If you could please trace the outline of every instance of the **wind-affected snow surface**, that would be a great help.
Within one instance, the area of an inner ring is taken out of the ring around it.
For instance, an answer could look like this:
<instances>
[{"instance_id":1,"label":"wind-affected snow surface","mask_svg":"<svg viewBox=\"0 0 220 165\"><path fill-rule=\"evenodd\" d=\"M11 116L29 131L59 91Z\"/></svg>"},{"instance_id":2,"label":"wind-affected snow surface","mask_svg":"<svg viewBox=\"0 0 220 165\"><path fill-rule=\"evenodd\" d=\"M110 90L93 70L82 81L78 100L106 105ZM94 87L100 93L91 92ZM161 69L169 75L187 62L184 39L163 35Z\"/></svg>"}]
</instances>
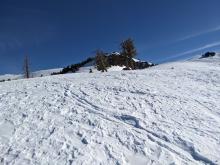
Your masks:
<instances>
[{"instance_id":1,"label":"wind-affected snow surface","mask_svg":"<svg viewBox=\"0 0 220 165\"><path fill-rule=\"evenodd\" d=\"M132 164L136 165L143 164L179 164L220 164L220 61L218 57L208 59L170 63L139 71L129 71L102 73L82 73L52 76L0 83L0 164L72 164Z\"/></svg>"}]
</instances>

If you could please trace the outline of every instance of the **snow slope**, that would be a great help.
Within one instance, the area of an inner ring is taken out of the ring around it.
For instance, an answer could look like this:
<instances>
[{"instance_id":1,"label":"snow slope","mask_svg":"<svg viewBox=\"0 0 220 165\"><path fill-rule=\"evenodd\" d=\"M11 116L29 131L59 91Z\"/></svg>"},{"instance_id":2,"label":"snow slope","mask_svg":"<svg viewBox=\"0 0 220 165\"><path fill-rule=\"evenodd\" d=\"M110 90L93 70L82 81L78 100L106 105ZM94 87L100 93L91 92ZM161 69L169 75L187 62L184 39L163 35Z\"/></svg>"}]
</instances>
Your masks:
<instances>
[{"instance_id":1,"label":"snow slope","mask_svg":"<svg viewBox=\"0 0 220 165\"><path fill-rule=\"evenodd\" d=\"M39 77L46 76L50 76L52 73L61 71L63 69L61 68L57 68L55 69L50 69L44 70L36 71L32 73L33 77Z\"/></svg>"},{"instance_id":2,"label":"snow slope","mask_svg":"<svg viewBox=\"0 0 220 165\"><path fill-rule=\"evenodd\" d=\"M171 63L156 66L145 70L101 73L79 73L21 80L0 83L0 164L88 164L151 164L155 165L178 164L220 164L220 57L215 58Z\"/></svg>"},{"instance_id":3,"label":"snow slope","mask_svg":"<svg viewBox=\"0 0 220 165\"><path fill-rule=\"evenodd\" d=\"M56 72L58 72L62 70L62 68L57 68L55 69L51 69L36 71L31 73L31 77L35 77L34 78L38 77L47 76L51 75L51 73ZM7 81L8 79L13 80L23 79L25 77L21 74L6 74L4 75L0 75L0 82L1 80L5 80Z\"/></svg>"},{"instance_id":4,"label":"snow slope","mask_svg":"<svg viewBox=\"0 0 220 165\"><path fill-rule=\"evenodd\" d=\"M10 79L11 80L23 79L22 78L24 77L20 74L15 75L17 74L6 74L4 75L0 75L0 81L5 80L5 81Z\"/></svg>"}]
</instances>

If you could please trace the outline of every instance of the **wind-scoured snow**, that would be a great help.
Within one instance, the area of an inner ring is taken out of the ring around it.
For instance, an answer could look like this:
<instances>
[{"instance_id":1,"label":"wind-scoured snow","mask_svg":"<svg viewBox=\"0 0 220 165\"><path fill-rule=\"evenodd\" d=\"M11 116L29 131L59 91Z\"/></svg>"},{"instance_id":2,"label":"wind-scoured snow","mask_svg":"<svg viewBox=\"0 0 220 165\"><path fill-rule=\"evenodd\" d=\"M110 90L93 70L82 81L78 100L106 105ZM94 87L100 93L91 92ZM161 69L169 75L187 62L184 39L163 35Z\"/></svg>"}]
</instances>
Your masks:
<instances>
[{"instance_id":1,"label":"wind-scoured snow","mask_svg":"<svg viewBox=\"0 0 220 165\"><path fill-rule=\"evenodd\" d=\"M0 83L0 164L89 164L135 164L152 164L157 165L178 164L220 164L220 58L217 56L212 58L189 61L168 63L143 70L100 73L79 73L21 80Z\"/></svg>"}]
</instances>

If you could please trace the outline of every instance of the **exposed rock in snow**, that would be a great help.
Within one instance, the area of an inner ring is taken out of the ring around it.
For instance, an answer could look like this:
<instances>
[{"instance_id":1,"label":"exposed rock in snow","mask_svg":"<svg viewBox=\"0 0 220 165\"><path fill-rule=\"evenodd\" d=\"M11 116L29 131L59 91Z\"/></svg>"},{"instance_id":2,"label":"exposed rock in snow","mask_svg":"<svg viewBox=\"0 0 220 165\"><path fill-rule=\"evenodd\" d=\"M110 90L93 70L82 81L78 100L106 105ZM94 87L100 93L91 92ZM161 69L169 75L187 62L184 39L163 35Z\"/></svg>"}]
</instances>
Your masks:
<instances>
[{"instance_id":1,"label":"exposed rock in snow","mask_svg":"<svg viewBox=\"0 0 220 165\"><path fill-rule=\"evenodd\" d=\"M111 72L100 74L78 73L6 82L0 83L0 164L98 164L190 164L220 164L220 106L219 102L220 96L220 58L216 57L182 62L176 62L160 65L144 70L133 71Z\"/></svg>"}]
</instances>

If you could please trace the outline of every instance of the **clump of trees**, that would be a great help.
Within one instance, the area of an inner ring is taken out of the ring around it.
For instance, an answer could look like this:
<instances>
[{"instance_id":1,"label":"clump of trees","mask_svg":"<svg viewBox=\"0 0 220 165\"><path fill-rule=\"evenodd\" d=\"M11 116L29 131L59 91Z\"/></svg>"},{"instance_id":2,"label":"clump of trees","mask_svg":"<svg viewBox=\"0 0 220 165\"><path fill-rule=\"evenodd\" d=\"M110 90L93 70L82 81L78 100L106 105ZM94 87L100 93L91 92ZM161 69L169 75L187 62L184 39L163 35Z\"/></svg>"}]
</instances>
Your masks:
<instances>
[{"instance_id":1,"label":"clump of trees","mask_svg":"<svg viewBox=\"0 0 220 165\"><path fill-rule=\"evenodd\" d=\"M112 66L119 66L123 67L125 66L124 70L128 70L141 69L147 68L154 65L147 62L137 61L133 58L137 56L137 51L134 42L135 41L130 38L127 39L121 42L120 47L120 53L116 52L110 53L111 54L105 52L101 50L97 50L94 58L89 58L86 60L76 64L70 65L64 68L59 72L52 73L52 75L62 74L69 73L74 73L78 71L79 69L80 68L86 65L88 63L93 61L96 66L97 70L103 72L107 72L107 69ZM93 72L91 68L88 73L92 73Z\"/></svg>"},{"instance_id":2,"label":"clump of trees","mask_svg":"<svg viewBox=\"0 0 220 165\"><path fill-rule=\"evenodd\" d=\"M110 55L101 51L100 50L96 51L96 64L97 70L104 72L106 71L107 73L107 68L113 65L126 66L125 70L135 69L136 68L135 61L132 59L138 54L134 45L134 41L130 38L128 38L128 39L121 42L120 46L121 52L118 54L115 53L111 54Z\"/></svg>"},{"instance_id":3,"label":"clump of trees","mask_svg":"<svg viewBox=\"0 0 220 165\"><path fill-rule=\"evenodd\" d=\"M50 75L54 75L63 74L70 73L74 73L78 71L80 67L81 67L88 63L93 61L95 59L93 58L89 57L91 58L86 59L86 60L79 63L73 64L63 68L60 72L55 72Z\"/></svg>"}]
</instances>

